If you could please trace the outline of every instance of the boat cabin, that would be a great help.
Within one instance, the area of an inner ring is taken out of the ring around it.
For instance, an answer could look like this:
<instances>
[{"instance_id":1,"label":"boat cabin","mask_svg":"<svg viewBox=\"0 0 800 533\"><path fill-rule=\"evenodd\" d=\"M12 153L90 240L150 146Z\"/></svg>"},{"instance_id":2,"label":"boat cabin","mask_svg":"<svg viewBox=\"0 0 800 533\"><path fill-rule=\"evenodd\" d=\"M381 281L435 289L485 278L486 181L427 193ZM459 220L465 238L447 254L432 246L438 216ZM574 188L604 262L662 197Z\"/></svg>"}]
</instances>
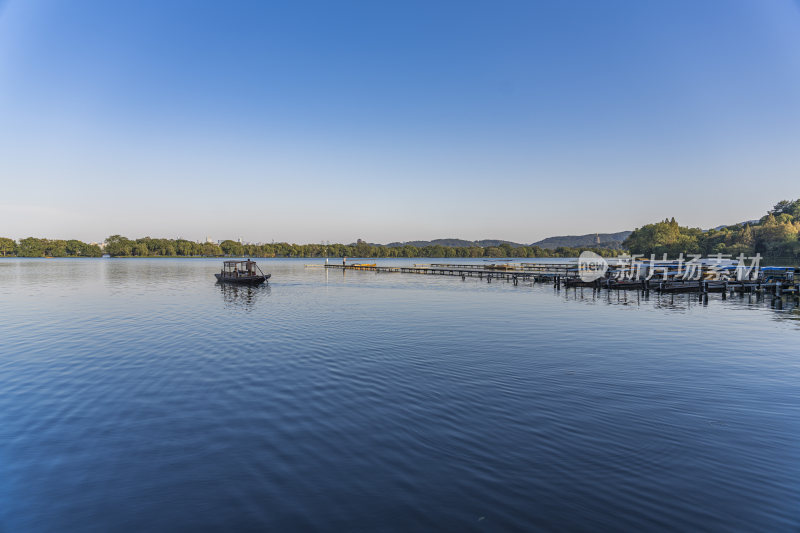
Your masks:
<instances>
[{"instance_id":1,"label":"boat cabin","mask_svg":"<svg viewBox=\"0 0 800 533\"><path fill-rule=\"evenodd\" d=\"M224 278L232 278L253 277L258 275L256 272L256 262L249 260L243 261L224 261L221 276Z\"/></svg>"}]
</instances>

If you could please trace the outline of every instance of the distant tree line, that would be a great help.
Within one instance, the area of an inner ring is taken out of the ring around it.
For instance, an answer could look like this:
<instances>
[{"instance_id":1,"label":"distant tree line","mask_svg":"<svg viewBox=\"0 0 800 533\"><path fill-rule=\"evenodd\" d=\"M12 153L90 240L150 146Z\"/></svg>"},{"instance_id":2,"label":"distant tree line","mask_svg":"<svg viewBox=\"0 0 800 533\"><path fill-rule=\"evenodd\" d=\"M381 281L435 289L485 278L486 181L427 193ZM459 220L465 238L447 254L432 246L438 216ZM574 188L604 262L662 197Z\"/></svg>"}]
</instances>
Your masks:
<instances>
[{"instance_id":1,"label":"distant tree line","mask_svg":"<svg viewBox=\"0 0 800 533\"><path fill-rule=\"evenodd\" d=\"M484 247L477 246L459 247L436 245L418 247L410 245L393 247L373 245L363 242L352 244L297 244L281 243L259 244L244 244L231 240L226 240L219 243L199 243L182 239L162 239L147 237L133 240L119 235L109 236L102 251L99 246L72 240L67 241L31 238L23 239L18 242L8 238L0 238L0 255L24 257L99 257L106 253L113 257L347 257L374 258L413 257L471 258L500 257L532 258L537 257L575 257L587 248L560 247L555 249L548 249L535 246L514 246L507 244ZM609 257L617 255L620 251L606 248L592 248L596 253Z\"/></svg>"},{"instance_id":2,"label":"distant tree line","mask_svg":"<svg viewBox=\"0 0 800 533\"><path fill-rule=\"evenodd\" d=\"M680 226L674 218L637 228L622 244L631 253L648 255L655 254L660 258L665 252L671 257L676 257L681 253L688 254L715 255L721 253L735 257L742 253L749 256L759 253L764 257L781 258L795 261L800 260L800 200L788 201L784 200L778 203L759 220L752 223L738 224L704 231L700 229Z\"/></svg>"},{"instance_id":3,"label":"distant tree line","mask_svg":"<svg viewBox=\"0 0 800 533\"><path fill-rule=\"evenodd\" d=\"M185 240L155 239L147 237L134 241L118 235L107 238L105 252L114 257L198 256L211 257L229 256L234 257L351 257L374 258L411 257L479 258L484 257L573 257L579 255L583 249L562 247L552 250L533 246L515 247L509 244L485 247L474 246L468 247L454 247L435 245L419 247L410 245L394 247L374 245L364 242L353 244L291 244L287 243L245 244L230 240L223 241L218 244L210 243L197 243ZM617 255L616 251L609 249L595 249L597 253L607 256Z\"/></svg>"},{"instance_id":4,"label":"distant tree line","mask_svg":"<svg viewBox=\"0 0 800 533\"><path fill-rule=\"evenodd\" d=\"M113 257L213 257L226 255L216 243L199 243L183 239L166 239L146 237L134 240L118 235L107 237L104 252Z\"/></svg>"},{"instance_id":5,"label":"distant tree line","mask_svg":"<svg viewBox=\"0 0 800 533\"><path fill-rule=\"evenodd\" d=\"M506 257L511 258L556 257L577 257L582 251L590 250L606 257L615 257L621 250L609 248L561 247L550 249L534 246L514 246L506 242L495 246L444 246L439 244L427 246L379 246L360 241L354 244L291 244L287 243L243 244L229 239L218 243L199 243L182 239L162 239L146 237L133 240L117 234L107 238L105 248L75 240L56 240L28 237L17 242L9 238L0 238L0 256L37 257L98 257L106 253L114 257L350 257L363 258L421 257L462 258ZM751 256L756 253L769 257L800 261L800 200L784 201L778 203L758 221L722 227L706 231L700 229L680 226L674 218L637 228L622 244L629 253L662 256L665 252L671 257L686 254L714 255L719 253L737 256L741 253Z\"/></svg>"},{"instance_id":6,"label":"distant tree line","mask_svg":"<svg viewBox=\"0 0 800 533\"><path fill-rule=\"evenodd\" d=\"M78 240L56 240L30 237L16 241L9 238L0 237L0 256L35 257L100 257L103 253L99 246L82 242Z\"/></svg>"}]
</instances>

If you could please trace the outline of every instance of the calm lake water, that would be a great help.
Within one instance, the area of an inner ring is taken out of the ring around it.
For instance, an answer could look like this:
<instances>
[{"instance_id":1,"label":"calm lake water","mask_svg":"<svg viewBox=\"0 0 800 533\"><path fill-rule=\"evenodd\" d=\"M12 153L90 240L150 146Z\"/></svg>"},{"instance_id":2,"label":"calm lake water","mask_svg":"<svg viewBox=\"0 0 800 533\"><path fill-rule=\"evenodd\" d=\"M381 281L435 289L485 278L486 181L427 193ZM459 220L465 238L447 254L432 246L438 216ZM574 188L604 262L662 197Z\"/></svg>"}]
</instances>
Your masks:
<instances>
[{"instance_id":1,"label":"calm lake water","mask_svg":"<svg viewBox=\"0 0 800 533\"><path fill-rule=\"evenodd\" d=\"M800 314L747 297L724 300L713 294L705 307L693 296L611 295L475 279L336 271L303 267L314 260L265 260L258 263L273 274L270 285L252 289L215 285L220 260L190 259L20 260L0 260L0 531L149 531L227 529L355 531L642 530L798 531L800 517Z\"/></svg>"}]
</instances>

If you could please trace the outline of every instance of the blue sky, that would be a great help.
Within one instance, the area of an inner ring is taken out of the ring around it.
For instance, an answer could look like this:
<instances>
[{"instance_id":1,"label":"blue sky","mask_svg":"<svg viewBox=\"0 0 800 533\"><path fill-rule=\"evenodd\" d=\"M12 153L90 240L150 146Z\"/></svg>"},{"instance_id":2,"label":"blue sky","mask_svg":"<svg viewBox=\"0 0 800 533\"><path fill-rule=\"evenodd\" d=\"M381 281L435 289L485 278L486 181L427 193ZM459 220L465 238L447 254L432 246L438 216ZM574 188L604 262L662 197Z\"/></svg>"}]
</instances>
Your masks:
<instances>
[{"instance_id":1,"label":"blue sky","mask_svg":"<svg viewBox=\"0 0 800 533\"><path fill-rule=\"evenodd\" d=\"M685 225L708 227L757 217L779 199L800 197L800 4L791 0L550 1L546 2L259 2L0 0L0 236L101 239L110 234L217 239L242 236L246 241L351 242L358 238L378 242L446 237L506 239L528 243L550 235L621 231L673 215Z\"/></svg>"}]
</instances>

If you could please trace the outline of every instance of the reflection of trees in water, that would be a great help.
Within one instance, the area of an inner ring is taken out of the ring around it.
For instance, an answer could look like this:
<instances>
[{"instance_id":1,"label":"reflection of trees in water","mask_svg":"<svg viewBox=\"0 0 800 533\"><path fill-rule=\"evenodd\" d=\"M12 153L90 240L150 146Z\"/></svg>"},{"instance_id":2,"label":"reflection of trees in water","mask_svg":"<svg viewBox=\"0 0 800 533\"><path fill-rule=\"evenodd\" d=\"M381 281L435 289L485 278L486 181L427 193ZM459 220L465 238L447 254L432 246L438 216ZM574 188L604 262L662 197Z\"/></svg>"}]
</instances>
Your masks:
<instances>
[{"instance_id":1,"label":"reflection of trees in water","mask_svg":"<svg viewBox=\"0 0 800 533\"><path fill-rule=\"evenodd\" d=\"M226 307L237 308L242 308L247 311L251 311L258 300L270 295L271 291L270 284L265 284L256 286L240 285L216 282L221 293Z\"/></svg>"}]
</instances>

